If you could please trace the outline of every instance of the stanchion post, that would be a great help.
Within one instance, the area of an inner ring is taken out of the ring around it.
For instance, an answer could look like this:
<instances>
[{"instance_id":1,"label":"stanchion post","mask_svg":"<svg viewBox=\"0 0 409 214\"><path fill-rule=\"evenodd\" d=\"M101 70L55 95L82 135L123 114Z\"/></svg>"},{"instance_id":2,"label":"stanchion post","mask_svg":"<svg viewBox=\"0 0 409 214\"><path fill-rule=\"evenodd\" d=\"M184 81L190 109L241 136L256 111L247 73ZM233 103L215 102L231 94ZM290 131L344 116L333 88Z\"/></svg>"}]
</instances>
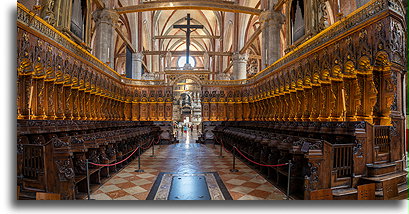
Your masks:
<instances>
[{"instance_id":1,"label":"stanchion post","mask_svg":"<svg viewBox=\"0 0 409 214\"><path fill-rule=\"evenodd\" d=\"M222 158L223 158L223 157L222 151L223 153L222 149L223 150L222 146L223 148L222 140L220 140L220 150L219 157Z\"/></svg>"},{"instance_id":2,"label":"stanchion post","mask_svg":"<svg viewBox=\"0 0 409 214\"><path fill-rule=\"evenodd\" d=\"M232 172L237 172L240 170L235 169L235 158L236 146L233 146L233 165L232 169L229 170Z\"/></svg>"},{"instance_id":3,"label":"stanchion post","mask_svg":"<svg viewBox=\"0 0 409 214\"><path fill-rule=\"evenodd\" d=\"M290 200L290 187L291 173L291 169L292 165L291 160L289 160L288 165L288 178L287 183L288 181L287 186L287 192L286 196L287 194L286 198L287 196L286 200Z\"/></svg>"},{"instance_id":4,"label":"stanchion post","mask_svg":"<svg viewBox=\"0 0 409 214\"><path fill-rule=\"evenodd\" d=\"M154 153L154 149L155 143L153 139L152 144L152 155L149 157L155 157Z\"/></svg>"},{"instance_id":5,"label":"stanchion post","mask_svg":"<svg viewBox=\"0 0 409 214\"><path fill-rule=\"evenodd\" d=\"M89 163L87 158L86 161L86 174L87 188L87 192L88 200L91 200L90 195L90 184L89 169Z\"/></svg>"},{"instance_id":6,"label":"stanchion post","mask_svg":"<svg viewBox=\"0 0 409 214\"><path fill-rule=\"evenodd\" d=\"M134 171L137 172L143 172L145 171L141 169L140 166L140 161L141 151L141 147L139 144L138 149L138 169Z\"/></svg>"}]
</instances>

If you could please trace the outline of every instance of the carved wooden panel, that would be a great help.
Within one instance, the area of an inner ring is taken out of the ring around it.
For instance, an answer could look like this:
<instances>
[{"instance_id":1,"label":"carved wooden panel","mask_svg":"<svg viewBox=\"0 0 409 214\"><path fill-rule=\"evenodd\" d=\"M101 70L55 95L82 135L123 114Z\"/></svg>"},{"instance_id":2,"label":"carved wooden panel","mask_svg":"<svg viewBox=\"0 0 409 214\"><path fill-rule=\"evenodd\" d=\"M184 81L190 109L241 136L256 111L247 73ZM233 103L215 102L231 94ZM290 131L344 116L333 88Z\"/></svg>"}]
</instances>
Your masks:
<instances>
[{"instance_id":1,"label":"carved wooden panel","mask_svg":"<svg viewBox=\"0 0 409 214\"><path fill-rule=\"evenodd\" d=\"M310 200L333 200L333 198L332 189L321 189L319 190L311 191L310 194Z\"/></svg>"},{"instance_id":2,"label":"carved wooden panel","mask_svg":"<svg viewBox=\"0 0 409 214\"><path fill-rule=\"evenodd\" d=\"M357 188L358 194L357 199L360 200L375 200L375 187L376 189L375 183L370 183L372 184L358 185Z\"/></svg>"}]
</instances>

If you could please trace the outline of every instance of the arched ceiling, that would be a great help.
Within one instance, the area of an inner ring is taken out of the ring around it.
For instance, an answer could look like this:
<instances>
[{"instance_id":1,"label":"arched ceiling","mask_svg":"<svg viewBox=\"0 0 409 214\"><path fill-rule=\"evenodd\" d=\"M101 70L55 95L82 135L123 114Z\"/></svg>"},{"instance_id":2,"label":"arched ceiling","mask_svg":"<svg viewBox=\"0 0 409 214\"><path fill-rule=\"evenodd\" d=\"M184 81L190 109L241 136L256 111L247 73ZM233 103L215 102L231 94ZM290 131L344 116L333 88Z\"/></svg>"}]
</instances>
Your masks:
<instances>
[{"instance_id":1,"label":"arched ceiling","mask_svg":"<svg viewBox=\"0 0 409 214\"><path fill-rule=\"evenodd\" d=\"M142 51L159 51L163 57L163 52L174 51L182 51L186 50L186 46L185 31L173 28L174 24L187 24L185 19L188 13L192 19L191 23L197 25L203 25L204 29L198 29L191 33L191 41L190 50L202 52L233 52L234 40L236 36L236 47L240 50L255 31L259 25L258 15L238 11L238 13L230 12L219 8L209 9L196 9L197 7L191 7L195 9L168 9L146 10L140 13L130 12L123 13L119 12L122 8L141 7L145 5L163 4L164 0L115 0L114 9L116 9L120 15L120 27L129 40L136 43L135 37L140 34L142 38L137 46ZM231 5L234 7L248 9L250 12L252 9L261 11L260 0L191 0L192 5L210 4L217 5ZM249 46L248 51L256 55L260 54L261 40L257 39ZM117 41L117 56L123 55L125 50L125 45L121 41ZM155 55L147 55L147 64L155 64L153 60L160 60ZM167 0L166 3L173 2L183 4L188 0ZM136 26L137 21L141 26ZM115 40L122 40L118 38Z\"/></svg>"}]
</instances>

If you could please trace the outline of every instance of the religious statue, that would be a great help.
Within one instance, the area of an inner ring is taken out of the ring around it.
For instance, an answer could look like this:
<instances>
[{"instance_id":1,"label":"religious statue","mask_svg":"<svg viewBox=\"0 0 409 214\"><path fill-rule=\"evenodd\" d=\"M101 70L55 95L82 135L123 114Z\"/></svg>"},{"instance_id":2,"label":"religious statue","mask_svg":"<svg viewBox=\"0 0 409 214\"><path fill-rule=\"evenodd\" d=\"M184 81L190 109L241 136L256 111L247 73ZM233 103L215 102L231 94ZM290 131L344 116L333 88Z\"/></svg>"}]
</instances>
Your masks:
<instances>
[{"instance_id":1,"label":"religious statue","mask_svg":"<svg viewBox=\"0 0 409 214\"><path fill-rule=\"evenodd\" d=\"M171 63L172 53L169 51L167 52L165 58L166 56L166 69L170 69L171 67Z\"/></svg>"},{"instance_id":2,"label":"religious statue","mask_svg":"<svg viewBox=\"0 0 409 214\"><path fill-rule=\"evenodd\" d=\"M209 54L206 52L205 51L203 58L203 65L205 70L209 70Z\"/></svg>"}]
</instances>

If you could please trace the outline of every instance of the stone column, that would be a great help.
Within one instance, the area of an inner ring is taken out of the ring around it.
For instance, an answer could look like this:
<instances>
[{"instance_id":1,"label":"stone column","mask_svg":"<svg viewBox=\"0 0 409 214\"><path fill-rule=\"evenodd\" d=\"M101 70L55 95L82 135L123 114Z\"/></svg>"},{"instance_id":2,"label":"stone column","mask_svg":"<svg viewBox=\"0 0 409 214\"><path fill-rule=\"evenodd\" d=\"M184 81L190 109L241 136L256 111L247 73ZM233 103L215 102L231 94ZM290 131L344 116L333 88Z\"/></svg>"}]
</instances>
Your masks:
<instances>
[{"instance_id":1,"label":"stone column","mask_svg":"<svg viewBox=\"0 0 409 214\"><path fill-rule=\"evenodd\" d=\"M267 38L269 38L268 32L269 34L268 26L268 22L270 14L270 12L268 11L263 11L260 15L260 20L262 29L262 33L261 56L261 69L263 69L268 66L268 53L269 41L271 41Z\"/></svg>"},{"instance_id":2,"label":"stone column","mask_svg":"<svg viewBox=\"0 0 409 214\"><path fill-rule=\"evenodd\" d=\"M235 52L232 56L233 68L233 72L232 76L234 80L241 79L246 79L247 77L247 72L246 70L248 58L249 57L247 53L242 54L236 53Z\"/></svg>"},{"instance_id":3,"label":"stone column","mask_svg":"<svg viewBox=\"0 0 409 214\"><path fill-rule=\"evenodd\" d=\"M271 13L271 18L269 28L269 39L268 56L269 54L268 63L269 65L281 58L281 53L280 44L281 44L280 40L281 40L280 36L280 32L282 25L283 23L284 25L285 18L283 14L275 11Z\"/></svg>"},{"instance_id":4,"label":"stone column","mask_svg":"<svg viewBox=\"0 0 409 214\"><path fill-rule=\"evenodd\" d=\"M284 15L279 12L267 10L268 11L263 11L260 17L263 29L262 32L262 43L263 47L262 58L262 69L270 65L276 61L281 57L280 42L280 32L281 28L284 23L285 19Z\"/></svg>"},{"instance_id":5,"label":"stone column","mask_svg":"<svg viewBox=\"0 0 409 214\"><path fill-rule=\"evenodd\" d=\"M95 22L95 46L94 44L95 51L94 55L104 63L108 63L111 68L115 67L114 66L114 34L115 30L114 28L119 16L115 11L107 9L101 9L103 10L98 10L93 13L93 17Z\"/></svg>"},{"instance_id":6,"label":"stone column","mask_svg":"<svg viewBox=\"0 0 409 214\"><path fill-rule=\"evenodd\" d=\"M132 53L132 79L142 79L142 66L143 54L140 52L136 52L138 53Z\"/></svg>"}]
</instances>

